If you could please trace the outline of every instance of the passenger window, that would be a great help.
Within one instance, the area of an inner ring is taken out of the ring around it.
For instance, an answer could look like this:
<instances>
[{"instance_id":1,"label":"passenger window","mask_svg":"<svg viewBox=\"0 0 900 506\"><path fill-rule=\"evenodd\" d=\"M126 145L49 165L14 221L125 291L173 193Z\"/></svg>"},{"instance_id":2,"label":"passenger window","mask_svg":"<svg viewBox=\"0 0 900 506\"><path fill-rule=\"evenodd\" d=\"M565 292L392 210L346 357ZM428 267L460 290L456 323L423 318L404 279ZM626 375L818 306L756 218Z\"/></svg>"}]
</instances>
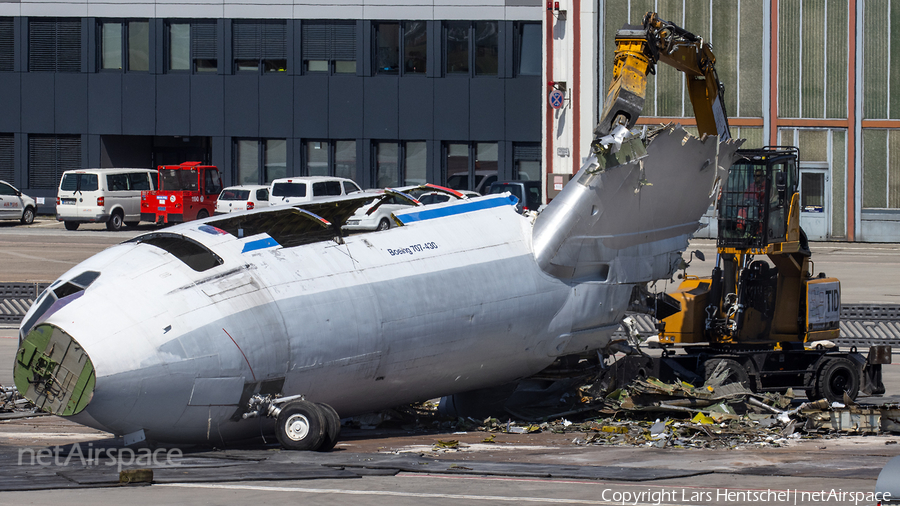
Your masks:
<instances>
[{"instance_id":1,"label":"passenger window","mask_svg":"<svg viewBox=\"0 0 900 506\"><path fill-rule=\"evenodd\" d=\"M107 174L107 186L110 191L124 191L128 189L128 180L126 174Z\"/></svg>"},{"instance_id":2,"label":"passenger window","mask_svg":"<svg viewBox=\"0 0 900 506\"><path fill-rule=\"evenodd\" d=\"M132 173L128 174L130 186L130 189L136 191L149 191L150 187L148 175L147 173Z\"/></svg>"},{"instance_id":3,"label":"passenger window","mask_svg":"<svg viewBox=\"0 0 900 506\"><path fill-rule=\"evenodd\" d=\"M313 184L313 196L322 196L327 195L326 190L325 182L318 182Z\"/></svg>"},{"instance_id":4,"label":"passenger window","mask_svg":"<svg viewBox=\"0 0 900 506\"><path fill-rule=\"evenodd\" d=\"M341 195L341 185L339 181L325 181L326 189L326 195Z\"/></svg>"},{"instance_id":5,"label":"passenger window","mask_svg":"<svg viewBox=\"0 0 900 506\"><path fill-rule=\"evenodd\" d=\"M16 195L16 193L13 189L13 188L8 185L4 184L0 184L0 195Z\"/></svg>"},{"instance_id":6,"label":"passenger window","mask_svg":"<svg viewBox=\"0 0 900 506\"><path fill-rule=\"evenodd\" d=\"M256 193L256 199L259 201L267 201L268 199L268 190L266 189L258 189Z\"/></svg>"},{"instance_id":7,"label":"passenger window","mask_svg":"<svg viewBox=\"0 0 900 506\"><path fill-rule=\"evenodd\" d=\"M344 181L343 184L345 193L348 194L355 192L361 191L361 190L354 182L348 181Z\"/></svg>"}]
</instances>

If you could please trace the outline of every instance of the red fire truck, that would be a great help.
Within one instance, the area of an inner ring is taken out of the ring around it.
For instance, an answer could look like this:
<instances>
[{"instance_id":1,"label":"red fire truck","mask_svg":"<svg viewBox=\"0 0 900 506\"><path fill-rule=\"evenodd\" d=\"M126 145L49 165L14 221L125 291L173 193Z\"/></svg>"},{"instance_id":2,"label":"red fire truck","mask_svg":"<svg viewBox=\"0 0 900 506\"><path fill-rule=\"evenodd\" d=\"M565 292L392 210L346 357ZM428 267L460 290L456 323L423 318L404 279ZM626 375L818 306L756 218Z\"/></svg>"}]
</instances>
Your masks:
<instances>
[{"instance_id":1,"label":"red fire truck","mask_svg":"<svg viewBox=\"0 0 900 506\"><path fill-rule=\"evenodd\" d=\"M219 194L222 188L221 179L217 167L203 165L199 162L185 162L179 165L162 165L158 167L158 181L157 190L141 192L141 220L160 224L183 222L205 218L213 214Z\"/></svg>"}]
</instances>

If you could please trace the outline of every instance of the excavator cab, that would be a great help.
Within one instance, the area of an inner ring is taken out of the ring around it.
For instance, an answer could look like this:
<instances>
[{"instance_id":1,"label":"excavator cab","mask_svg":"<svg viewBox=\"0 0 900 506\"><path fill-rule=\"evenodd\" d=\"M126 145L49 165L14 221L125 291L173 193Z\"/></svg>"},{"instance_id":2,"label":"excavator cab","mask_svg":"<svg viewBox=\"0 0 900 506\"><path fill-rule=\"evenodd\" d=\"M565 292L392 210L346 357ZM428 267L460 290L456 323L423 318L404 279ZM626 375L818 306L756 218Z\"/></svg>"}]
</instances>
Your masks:
<instances>
[{"instance_id":1,"label":"excavator cab","mask_svg":"<svg viewBox=\"0 0 900 506\"><path fill-rule=\"evenodd\" d=\"M799 151L796 147L769 146L756 150L738 150L740 159L731 166L728 178L720 194L718 205L718 227L717 246L721 248L750 249L761 249L787 240L787 221L792 198L797 190L798 172L797 163Z\"/></svg>"}]
</instances>

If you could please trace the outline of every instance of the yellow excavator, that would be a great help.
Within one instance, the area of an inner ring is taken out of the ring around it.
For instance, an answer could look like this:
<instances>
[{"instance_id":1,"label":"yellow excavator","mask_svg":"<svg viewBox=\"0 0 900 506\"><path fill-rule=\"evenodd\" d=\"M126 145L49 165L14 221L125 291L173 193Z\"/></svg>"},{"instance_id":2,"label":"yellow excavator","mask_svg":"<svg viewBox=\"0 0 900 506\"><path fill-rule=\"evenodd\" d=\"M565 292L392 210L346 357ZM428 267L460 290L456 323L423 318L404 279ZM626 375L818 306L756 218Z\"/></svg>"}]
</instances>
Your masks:
<instances>
[{"instance_id":1,"label":"yellow excavator","mask_svg":"<svg viewBox=\"0 0 900 506\"><path fill-rule=\"evenodd\" d=\"M756 392L805 389L808 398L835 401L885 393L880 366L890 362L890 346L873 346L866 358L853 348L826 347L824 342L840 337L840 282L823 274L814 275L808 242L799 222L798 149L794 147L766 147L761 149L737 151L740 157L731 168L717 200L717 258L711 277L687 276L672 294L657 294L650 305L658 322L659 342L665 351L648 372L664 379L680 378L693 382L705 380L724 362L730 380L741 382ZM648 76L654 73L657 62L668 64L684 73L700 136L714 135L726 139L731 137L724 105L724 87L718 78L711 44L648 11L641 26L626 25L615 34L616 51L613 77L591 147L599 156L614 149L615 130L631 129L642 112Z\"/></svg>"}]
</instances>

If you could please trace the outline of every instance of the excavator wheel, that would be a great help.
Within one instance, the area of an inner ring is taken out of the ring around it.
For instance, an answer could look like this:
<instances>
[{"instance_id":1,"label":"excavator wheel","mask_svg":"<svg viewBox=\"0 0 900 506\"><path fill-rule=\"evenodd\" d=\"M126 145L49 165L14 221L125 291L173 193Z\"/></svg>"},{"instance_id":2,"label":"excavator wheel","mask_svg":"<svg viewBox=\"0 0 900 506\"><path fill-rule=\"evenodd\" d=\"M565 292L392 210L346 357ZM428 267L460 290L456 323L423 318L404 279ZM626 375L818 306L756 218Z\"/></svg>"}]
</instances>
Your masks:
<instances>
[{"instance_id":1,"label":"excavator wheel","mask_svg":"<svg viewBox=\"0 0 900 506\"><path fill-rule=\"evenodd\" d=\"M739 383L750 390L751 384L749 375L745 368L739 363L733 359L721 358L712 358L704 362L704 381L709 380L719 363L724 362L726 368L730 370L723 384L734 383Z\"/></svg>"},{"instance_id":2,"label":"excavator wheel","mask_svg":"<svg viewBox=\"0 0 900 506\"><path fill-rule=\"evenodd\" d=\"M807 394L810 400L825 398L830 402L842 402L845 391L851 400L855 400L858 394L860 385L860 379L852 362L846 358L836 357L827 359L820 368L813 387Z\"/></svg>"}]
</instances>

